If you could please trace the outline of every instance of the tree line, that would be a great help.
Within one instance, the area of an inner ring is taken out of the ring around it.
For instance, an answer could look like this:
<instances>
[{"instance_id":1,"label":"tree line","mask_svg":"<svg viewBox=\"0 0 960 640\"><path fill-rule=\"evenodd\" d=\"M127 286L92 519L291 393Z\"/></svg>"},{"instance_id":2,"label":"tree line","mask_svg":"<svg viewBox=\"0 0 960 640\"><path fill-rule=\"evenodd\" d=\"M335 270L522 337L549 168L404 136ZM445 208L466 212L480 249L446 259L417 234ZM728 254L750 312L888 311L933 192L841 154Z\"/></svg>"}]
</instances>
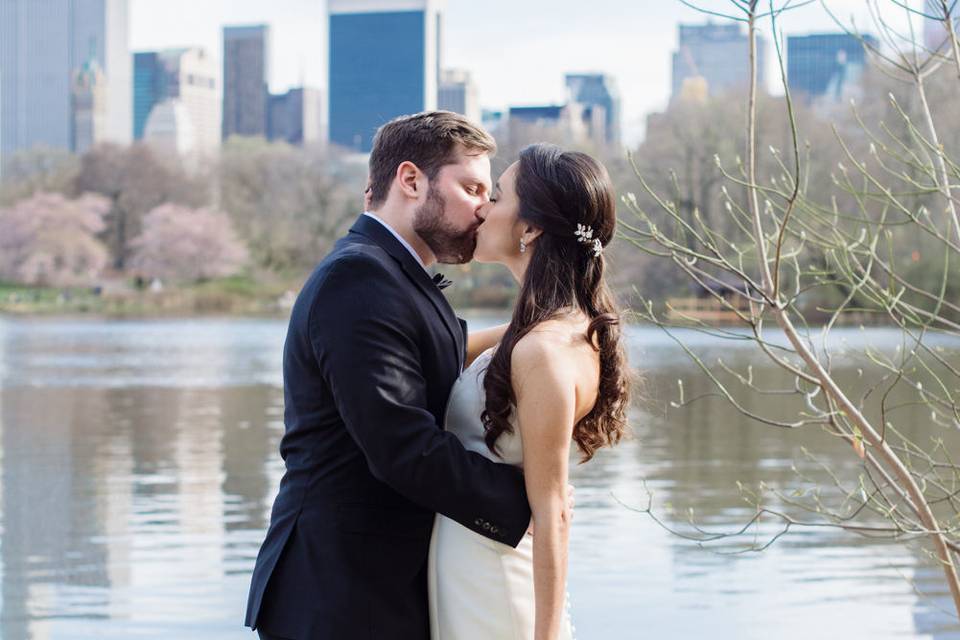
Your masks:
<instances>
[{"instance_id":1,"label":"tree line","mask_svg":"<svg viewBox=\"0 0 960 640\"><path fill-rule=\"evenodd\" d=\"M303 279L360 212L366 176L365 162L334 148L299 148L255 138L234 138L226 142L218 158L188 172L178 160L160 155L142 143L126 147L103 145L79 156L62 151L38 149L14 155L5 165L0 190L0 280L54 286L93 284L105 274L191 282L242 272L255 279L284 277L294 284ZM496 176L531 142L545 140L594 154L606 164L619 194L634 193L639 207L668 222L647 190L638 188L638 174L688 221L699 220L735 244L749 241L730 208L747 190L725 179L724 171L743 172L745 101L741 93L675 99L664 112L648 116L644 140L627 151L565 140L556 130L540 127L512 128L493 163ZM857 197L837 187L851 156L877 164L871 150L879 143L860 124L873 123L875 135L893 140L910 139L910 119L921 117L915 92L872 67L865 71L854 103L809 103L797 95L793 105L801 137L803 185L808 194L823 194L822 208L857 213ZM614 286L627 303L697 293L683 274L625 241L614 242L608 253ZM774 184L793 171L793 157L782 152L790 147L790 130L783 97L759 95L757 113L758 173ZM458 304L500 305L508 303L513 291L509 275L483 264L444 269L459 283L449 293ZM936 277L936 242L911 225L893 231L891 246L904 276L929 289ZM950 153L960 149L960 113L950 107L957 99L957 86L946 69L929 79L930 104L945 133L942 143ZM904 196L916 210L936 207L936 191L919 186ZM806 303L827 307L849 294L841 283L834 290L820 289ZM951 278L947 297L960 295L960 278ZM626 207L621 206L621 219L630 223Z\"/></svg>"}]
</instances>

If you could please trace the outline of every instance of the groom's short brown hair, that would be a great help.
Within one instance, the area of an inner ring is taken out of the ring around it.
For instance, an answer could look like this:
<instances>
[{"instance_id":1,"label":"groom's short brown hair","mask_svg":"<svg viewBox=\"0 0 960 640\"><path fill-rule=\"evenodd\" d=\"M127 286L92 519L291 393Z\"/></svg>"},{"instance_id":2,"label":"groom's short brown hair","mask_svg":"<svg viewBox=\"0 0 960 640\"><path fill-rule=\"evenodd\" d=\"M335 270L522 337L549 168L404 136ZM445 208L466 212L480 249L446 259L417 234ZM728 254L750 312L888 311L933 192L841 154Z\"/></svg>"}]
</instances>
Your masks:
<instances>
[{"instance_id":1,"label":"groom's short brown hair","mask_svg":"<svg viewBox=\"0 0 960 640\"><path fill-rule=\"evenodd\" d=\"M468 154L488 154L492 156L496 153L496 143L489 133L462 115L447 111L430 111L399 117L381 126L373 139L373 146L369 160L370 200L371 208L385 201L399 165L406 161L412 162L432 181L443 166L457 162L459 152L463 150Z\"/></svg>"}]
</instances>

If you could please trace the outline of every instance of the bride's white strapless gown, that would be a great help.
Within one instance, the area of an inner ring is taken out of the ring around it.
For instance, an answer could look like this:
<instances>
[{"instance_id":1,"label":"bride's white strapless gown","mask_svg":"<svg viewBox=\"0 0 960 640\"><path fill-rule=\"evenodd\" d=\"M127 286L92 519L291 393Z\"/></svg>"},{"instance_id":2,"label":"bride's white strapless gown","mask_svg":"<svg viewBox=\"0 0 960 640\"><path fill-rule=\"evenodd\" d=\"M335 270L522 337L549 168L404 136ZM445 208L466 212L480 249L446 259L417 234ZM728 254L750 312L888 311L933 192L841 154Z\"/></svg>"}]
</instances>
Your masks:
<instances>
[{"instance_id":1,"label":"bride's white strapless gown","mask_svg":"<svg viewBox=\"0 0 960 640\"><path fill-rule=\"evenodd\" d=\"M441 515L436 515L430 548L428 574L431 640L530 640L534 637L535 613L532 536L526 535L516 548L486 538ZM477 452L492 460L522 467L523 453L519 429L515 427L512 434L503 433L497 442L500 459L490 452L483 439L484 431L481 417L485 404L483 377L493 352L489 350L481 355L463 372L452 388L447 410L445 428L459 438L467 449ZM563 626L559 640L573 640L573 628L570 623L568 607L565 607Z\"/></svg>"}]
</instances>

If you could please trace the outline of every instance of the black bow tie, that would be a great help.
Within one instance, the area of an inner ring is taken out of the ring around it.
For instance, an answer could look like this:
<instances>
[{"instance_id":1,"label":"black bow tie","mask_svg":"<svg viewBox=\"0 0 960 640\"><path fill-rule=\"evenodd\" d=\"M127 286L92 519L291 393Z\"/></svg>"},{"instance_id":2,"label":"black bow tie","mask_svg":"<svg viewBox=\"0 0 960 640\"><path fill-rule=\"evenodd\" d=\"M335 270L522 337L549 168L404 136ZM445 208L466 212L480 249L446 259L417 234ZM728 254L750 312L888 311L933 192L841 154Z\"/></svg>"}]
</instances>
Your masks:
<instances>
[{"instance_id":1,"label":"black bow tie","mask_svg":"<svg viewBox=\"0 0 960 640\"><path fill-rule=\"evenodd\" d=\"M438 289L442 290L454 283L450 280L445 278L443 274L437 272L432 278L433 283L438 287Z\"/></svg>"}]
</instances>

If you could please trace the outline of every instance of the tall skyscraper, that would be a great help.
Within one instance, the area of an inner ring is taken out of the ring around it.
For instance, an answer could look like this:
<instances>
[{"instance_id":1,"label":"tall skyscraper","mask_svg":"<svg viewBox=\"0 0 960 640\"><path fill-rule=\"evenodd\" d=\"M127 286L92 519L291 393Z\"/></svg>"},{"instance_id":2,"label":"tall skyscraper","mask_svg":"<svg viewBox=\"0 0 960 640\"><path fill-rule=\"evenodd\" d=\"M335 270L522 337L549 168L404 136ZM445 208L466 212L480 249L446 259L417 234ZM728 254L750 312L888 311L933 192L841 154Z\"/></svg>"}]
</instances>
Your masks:
<instances>
[{"instance_id":1,"label":"tall skyscraper","mask_svg":"<svg viewBox=\"0 0 960 640\"><path fill-rule=\"evenodd\" d=\"M620 146L620 99L615 80L611 76L598 73L589 74L567 74L565 78L569 101L579 103L594 111L592 115L603 123L603 136L594 136L600 138L608 144L614 146Z\"/></svg>"},{"instance_id":2,"label":"tall skyscraper","mask_svg":"<svg viewBox=\"0 0 960 640\"><path fill-rule=\"evenodd\" d=\"M329 138L332 143L360 152L370 152L374 133L384 123L398 116L436 108L439 77L442 10L442 0L328 0L329 23Z\"/></svg>"},{"instance_id":3,"label":"tall skyscraper","mask_svg":"<svg viewBox=\"0 0 960 640\"><path fill-rule=\"evenodd\" d=\"M255 136L265 136L267 127L268 85L270 41L269 25L223 27L223 91L222 136L224 141L232 135Z\"/></svg>"},{"instance_id":4,"label":"tall skyscraper","mask_svg":"<svg viewBox=\"0 0 960 640\"><path fill-rule=\"evenodd\" d=\"M678 49L672 55L672 87L671 100L679 97L687 79L703 78L711 96L730 90L746 89L749 81L749 39L738 23L730 24L717 24L709 22L703 25L678 25ZM765 70L766 50L765 41L758 37L757 46L757 85L760 90L766 89L766 75Z\"/></svg>"},{"instance_id":5,"label":"tall skyscraper","mask_svg":"<svg viewBox=\"0 0 960 640\"><path fill-rule=\"evenodd\" d=\"M221 142L220 99L217 87L217 71L216 64L203 48L196 47L151 52L139 52L134 55L134 139L143 139L146 122L155 106L173 98L182 105L191 121L196 151L205 154L215 154Z\"/></svg>"},{"instance_id":6,"label":"tall skyscraper","mask_svg":"<svg viewBox=\"0 0 960 640\"><path fill-rule=\"evenodd\" d=\"M103 74L102 83L98 85L105 107L103 140L124 144L130 143L132 128L132 75L128 33L129 0L0 0L0 159L16 151L42 145L56 148L75 149L74 89L77 76L92 60Z\"/></svg>"},{"instance_id":7,"label":"tall skyscraper","mask_svg":"<svg viewBox=\"0 0 960 640\"><path fill-rule=\"evenodd\" d=\"M446 69L441 71L440 81L438 93L438 108L444 110L451 111L462 114L473 121L479 123L482 117L477 88L470 73L466 70L454 69Z\"/></svg>"},{"instance_id":8,"label":"tall skyscraper","mask_svg":"<svg viewBox=\"0 0 960 640\"><path fill-rule=\"evenodd\" d=\"M812 101L819 98L838 101L851 91L857 89L866 61L864 46L856 36L845 33L828 33L803 36L791 36L787 38L787 81L792 94L797 98ZM862 37L873 46L877 45L877 39L869 34Z\"/></svg>"},{"instance_id":9,"label":"tall skyscraper","mask_svg":"<svg viewBox=\"0 0 960 640\"><path fill-rule=\"evenodd\" d=\"M268 113L268 139L279 140L298 145L320 142L322 138L322 106L320 90L309 88L294 88L283 94L270 95Z\"/></svg>"}]
</instances>

